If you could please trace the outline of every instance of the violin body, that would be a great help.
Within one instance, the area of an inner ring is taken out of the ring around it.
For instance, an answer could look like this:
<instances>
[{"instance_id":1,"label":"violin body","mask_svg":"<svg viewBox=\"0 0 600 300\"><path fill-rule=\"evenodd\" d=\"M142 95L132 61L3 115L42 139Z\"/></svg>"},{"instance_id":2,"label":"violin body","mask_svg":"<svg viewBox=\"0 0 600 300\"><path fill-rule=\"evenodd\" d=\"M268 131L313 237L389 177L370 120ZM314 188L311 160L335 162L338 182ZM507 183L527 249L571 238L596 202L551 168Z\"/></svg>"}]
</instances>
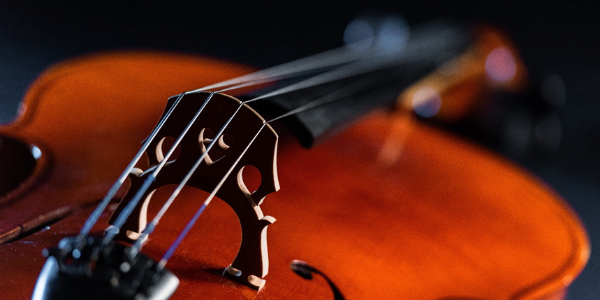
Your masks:
<instances>
[{"instance_id":1,"label":"violin body","mask_svg":"<svg viewBox=\"0 0 600 300\"><path fill-rule=\"evenodd\" d=\"M269 267L265 287L257 291L223 277L223 271L233 259L240 244L240 226L234 211L220 200L212 202L166 266L182 281L171 299L334 299L332 290L322 275L308 281L290 270L291 261L303 260L326 275L348 299L563 299L570 283L581 271L589 255L589 244L584 228L568 205L548 187L529 174L491 153L426 125L415 126L405 141L400 158L392 165L381 163L378 157L393 128L393 118L382 112L376 112L314 149L306 150L280 131L277 167L281 190L266 197L261 207L263 212L278 220L268 228ZM0 136L36 146L36 162L24 180L0 199L0 285L5 299L29 299L45 259L41 254L43 249L56 246L62 238L77 235L83 223L137 151L141 143L157 122L170 95L250 72L249 68L215 60L182 55L145 52L101 54L73 60L58 65L41 75L27 93L17 120L0 128ZM162 220L142 252L158 260L201 204L207 193L186 187ZM108 210L92 230L93 235L101 236L111 215ZM153 199L166 199L173 186L157 189ZM147 211L153 216L164 201L152 200ZM123 188L116 196L121 197L127 191ZM12 174L0 174L0 178L10 178ZM6 161L21 154L10 154Z\"/></svg>"}]
</instances>

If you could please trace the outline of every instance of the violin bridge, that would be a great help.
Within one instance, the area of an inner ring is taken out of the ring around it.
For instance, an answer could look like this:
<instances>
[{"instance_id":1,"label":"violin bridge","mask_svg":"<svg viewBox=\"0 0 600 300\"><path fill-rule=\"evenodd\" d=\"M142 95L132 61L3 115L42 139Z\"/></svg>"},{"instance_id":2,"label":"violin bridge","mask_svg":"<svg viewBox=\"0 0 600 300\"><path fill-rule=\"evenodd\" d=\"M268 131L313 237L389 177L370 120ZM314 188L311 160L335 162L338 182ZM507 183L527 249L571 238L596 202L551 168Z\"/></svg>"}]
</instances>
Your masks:
<instances>
[{"instance_id":1,"label":"violin bridge","mask_svg":"<svg viewBox=\"0 0 600 300\"><path fill-rule=\"evenodd\" d=\"M206 150L206 145L215 139L215 133L227 124L221 136L192 175L186 185L211 193L216 190L216 196L229 205L237 215L242 229L242 239L238 253L229 266L225 269L224 276L258 290L264 286L269 267L267 249L267 227L276 220L272 217L263 215L259 205L266 195L275 192L279 189L276 167L276 152L278 137L274 130L253 109L234 98L223 94L214 94L179 144L181 152L177 158L165 164L148 190L144 194L134 211L120 230L119 237L131 243L146 226L146 211L153 192L159 187L182 182L191 168ZM130 188L111 217L109 224L113 223L124 208L152 173L148 170L154 168L164 157L161 150L161 143L165 137L177 137L211 93L199 92L184 95L166 120L147 150L149 164L146 172L130 174ZM250 192L244 182L242 172L245 166L253 166L260 172L261 182L256 191ZM168 109L173 106L174 98L170 98ZM233 114L231 121L226 123Z\"/></svg>"}]
</instances>

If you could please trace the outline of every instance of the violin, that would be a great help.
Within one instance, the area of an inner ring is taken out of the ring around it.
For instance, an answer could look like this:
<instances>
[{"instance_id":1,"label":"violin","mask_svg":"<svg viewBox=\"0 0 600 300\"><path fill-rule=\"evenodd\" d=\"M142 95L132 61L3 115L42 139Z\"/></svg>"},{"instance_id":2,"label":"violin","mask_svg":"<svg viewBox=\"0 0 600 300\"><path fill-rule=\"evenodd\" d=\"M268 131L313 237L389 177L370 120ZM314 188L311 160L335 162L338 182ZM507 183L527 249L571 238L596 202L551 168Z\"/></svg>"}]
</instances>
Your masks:
<instances>
[{"instance_id":1,"label":"violin","mask_svg":"<svg viewBox=\"0 0 600 300\"><path fill-rule=\"evenodd\" d=\"M93 54L59 63L42 74L29 88L15 122L0 127L1 192L0 207L0 282L5 299L429 299L564 299L569 285L583 268L590 254L586 230L564 200L534 176L489 151L423 123L415 123L396 150L395 160L382 159L382 148L397 136L397 114L384 109L370 109L385 102L390 108L407 83L425 75L387 74L380 78L378 70L309 86L291 99L276 98L264 114L250 102L268 95L282 95L282 88L259 76L247 81L227 81L253 73L252 68L215 59L182 54L134 51ZM289 128L269 122L296 111L288 102L302 108L287 124ZM228 93L214 83L223 82L241 88ZM400 69L423 62L396 60ZM308 151L293 140L293 134L305 145L321 143ZM354 104L356 95L373 101ZM297 86L319 77L315 76L295 82ZM350 102L330 100L332 93ZM352 88L367 82L367 91ZM325 70L329 78L341 69ZM367 60L362 65L373 66L375 62ZM305 99L321 99L318 105ZM196 90L199 85L216 88ZM124 177L122 185L113 182ZM256 86L263 90L256 96Z\"/></svg>"}]
</instances>

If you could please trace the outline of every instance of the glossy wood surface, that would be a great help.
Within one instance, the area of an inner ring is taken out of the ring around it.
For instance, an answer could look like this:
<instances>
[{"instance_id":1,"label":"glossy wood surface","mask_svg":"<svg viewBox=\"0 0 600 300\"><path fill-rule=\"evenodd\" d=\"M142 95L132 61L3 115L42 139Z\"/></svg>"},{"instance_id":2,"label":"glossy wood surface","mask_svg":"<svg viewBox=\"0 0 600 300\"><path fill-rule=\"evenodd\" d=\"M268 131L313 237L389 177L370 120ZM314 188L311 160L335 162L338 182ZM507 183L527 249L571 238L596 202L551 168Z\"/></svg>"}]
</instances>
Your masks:
<instances>
[{"instance_id":1,"label":"glossy wood surface","mask_svg":"<svg viewBox=\"0 0 600 300\"><path fill-rule=\"evenodd\" d=\"M349 299L560 299L587 261L589 246L584 229L570 208L545 185L526 172L475 146L423 125L415 126L406 138L400 159L392 165L380 163L380 150L393 127L394 118L382 113L374 113L324 144L310 150L302 149L286 135L278 151L278 168L281 190L267 197L261 206L264 213L278 219L268 230L270 268L265 287L259 293L219 276L233 258L239 246L240 230L234 212L221 201L214 201L167 265L183 282L172 299L332 299L332 293L321 276L307 282L292 272L288 264L295 259L303 260L327 274ZM16 122L2 127L0 133L37 145L43 153L30 180L1 201L0 230L5 242L50 220L70 215L42 230L0 246L0 287L5 299L28 299L45 259L40 254L42 249L56 245L62 237L75 235L95 202L103 196L134 154L161 114L168 96L247 72L247 68L216 61L185 56L134 52L98 55L74 60L53 68L38 79L25 98L21 116ZM159 258L200 204L205 193L189 188L167 214L143 250L152 257ZM100 235L110 215L107 211L93 232ZM168 186L157 191L156 198L164 197L169 190ZM157 210L160 201L152 201L150 213Z\"/></svg>"}]
</instances>

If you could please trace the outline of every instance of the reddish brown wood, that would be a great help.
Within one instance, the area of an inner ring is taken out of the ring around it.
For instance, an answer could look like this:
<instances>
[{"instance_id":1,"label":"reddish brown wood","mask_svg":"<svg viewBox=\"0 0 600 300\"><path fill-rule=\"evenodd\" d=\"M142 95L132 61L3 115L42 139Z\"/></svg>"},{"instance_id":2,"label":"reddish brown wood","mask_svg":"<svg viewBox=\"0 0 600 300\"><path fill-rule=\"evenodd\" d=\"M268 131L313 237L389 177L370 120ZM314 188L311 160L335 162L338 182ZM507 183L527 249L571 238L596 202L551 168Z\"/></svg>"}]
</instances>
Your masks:
<instances>
[{"instance_id":1,"label":"reddish brown wood","mask_svg":"<svg viewBox=\"0 0 600 300\"><path fill-rule=\"evenodd\" d=\"M101 54L71 60L52 67L34 82L25 97L16 121L0 128L0 133L39 147L43 153L31 178L16 190L0 198L0 204L5 206L0 211L0 238L24 223L52 210L100 200L140 147L141 143L159 119L168 97L203 85L220 81L236 75L247 73L250 69L215 60L209 60L180 55L132 52L117 55Z\"/></svg>"},{"instance_id":2,"label":"reddish brown wood","mask_svg":"<svg viewBox=\"0 0 600 300\"><path fill-rule=\"evenodd\" d=\"M550 188L519 168L477 147L426 126L411 126L411 133L404 142L402 157L390 165L381 163L379 153L392 126L387 115L374 114L328 142L312 150L302 149L290 140L284 141L278 152L279 175L282 190L266 198L261 208L279 220L269 228L270 269L265 287L258 292L222 277L221 272L230 263L239 247L240 227L233 211L222 201L214 201L167 265L182 281L173 299L332 299L331 291L320 276L309 282L297 276L287 267L292 260L301 259L318 268L332 279L348 299L560 299L587 261L589 246L585 231L575 214ZM120 53L93 56L64 63L41 76L28 92L19 121L0 129L0 133L38 145L49 159L37 178L3 200L6 204L0 210L0 231L8 234L47 212L69 210L72 215L34 234L0 246L0 287L6 299L28 299L44 260L40 253L43 248L55 245L62 237L75 235L91 210L81 205L99 200L133 155L160 115L168 96L247 71L243 68L221 62L185 56L148 53ZM197 200L207 194L189 187L182 194L143 249L150 257L159 258L200 204ZM110 212L106 212L93 232L99 235L107 224ZM159 188L154 197L163 199L172 187ZM149 211L151 216L161 201L151 201Z\"/></svg>"}]
</instances>

